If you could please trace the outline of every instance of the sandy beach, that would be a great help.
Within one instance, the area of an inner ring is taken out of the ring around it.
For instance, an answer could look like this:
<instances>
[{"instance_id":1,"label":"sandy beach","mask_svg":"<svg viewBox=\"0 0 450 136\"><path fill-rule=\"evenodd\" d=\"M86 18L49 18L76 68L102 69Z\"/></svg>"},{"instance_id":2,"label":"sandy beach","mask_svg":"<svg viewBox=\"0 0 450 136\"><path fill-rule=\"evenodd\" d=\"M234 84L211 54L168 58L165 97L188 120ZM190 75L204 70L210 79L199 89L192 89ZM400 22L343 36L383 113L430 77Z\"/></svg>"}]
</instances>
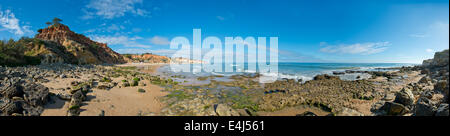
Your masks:
<instances>
[{"instance_id":1,"label":"sandy beach","mask_svg":"<svg viewBox=\"0 0 450 136\"><path fill-rule=\"evenodd\" d=\"M168 94L167 92L162 92L163 88L159 86L151 84L149 81L141 81L147 86L125 87L116 86L108 90L104 90L93 88L92 91L87 94L87 100L82 103L80 116L96 116L103 114L106 116L149 116L160 115L161 108L166 105L160 101L160 98ZM55 98L55 103L47 104L44 111L41 115L44 116L66 116L69 105L69 101L66 101ZM44 86L48 86L54 88L61 88L59 89L52 89L49 91L56 94L59 93L64 93L60 89L70 87L70 83L73 81L80 81L87 80L90 75L83 75L80 79L70 78L59 79L49 78L50 82L44 84ZM141 71L152 75L162 64L122 64L117 67L128 67L132 66L147 67ZM112 82L120 82L126 78L120 77L118 78L112 78ZM138 92L137 89L144 89L146 92Z\"/></svg>"}]
</instances>

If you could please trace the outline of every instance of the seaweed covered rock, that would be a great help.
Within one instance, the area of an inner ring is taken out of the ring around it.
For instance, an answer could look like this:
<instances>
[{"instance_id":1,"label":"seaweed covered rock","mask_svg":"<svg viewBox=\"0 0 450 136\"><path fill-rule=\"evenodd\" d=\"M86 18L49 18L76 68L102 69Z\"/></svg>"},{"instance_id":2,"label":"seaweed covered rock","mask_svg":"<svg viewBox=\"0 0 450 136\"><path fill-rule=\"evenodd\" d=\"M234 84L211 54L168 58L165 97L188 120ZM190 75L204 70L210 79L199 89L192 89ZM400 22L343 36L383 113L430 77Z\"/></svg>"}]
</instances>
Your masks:
<instances>
[{"instance_id":1,"label":"seaweed covered rock","mask_svg":"<svg viewBox=\"0 0 450 136\"><path fill-rule=\"evenodd\" d=\"M314 77L314 80L318 80L333 79L341 79L337 76L332 76L325 74L321 75L318 75Z\"/></svg>"},{"instance_id":2,"label":"seaweed covered rock","mask_svg":"<svg viewBox=\"0 0 450 136\"><path fill-rule=\"evenodd\" d=\"M357 99L357 100L366 101L370 100L376 97L382 97L376 92L374 84L366 80L347 81L338 79L339 77L324 75L318 75L314 80L306 81L305 83L301 84L297 82L282 81L278 81L271 83L264 84L264 90L268 91L273 90L274 93L265 93L259 102L259 110L268 111L273 111L281 109L287 106L294 106L304 104L318 107L326 111L330 112L334 109L338 109L343 107L354 108L350 101ZM280 90L282 91L275 91Z\"/></svg>"}]
</instances>

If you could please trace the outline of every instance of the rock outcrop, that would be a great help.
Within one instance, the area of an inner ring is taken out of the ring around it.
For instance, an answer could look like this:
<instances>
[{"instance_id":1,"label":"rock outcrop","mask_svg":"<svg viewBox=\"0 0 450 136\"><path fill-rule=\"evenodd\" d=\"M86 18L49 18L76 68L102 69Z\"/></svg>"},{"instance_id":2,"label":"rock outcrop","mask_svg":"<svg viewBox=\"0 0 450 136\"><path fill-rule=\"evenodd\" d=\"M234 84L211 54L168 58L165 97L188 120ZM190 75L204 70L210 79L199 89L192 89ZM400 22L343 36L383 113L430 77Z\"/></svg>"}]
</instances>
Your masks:
<instances>
[{"instance_id":1,"label":"rock outcrop","mask_svg":"<svg viewBox=\"0 0 450 136\"><path fill-rule=\"evenodd\" d=\"M420 80L419 83L431 83L433 86L433 90L423 92L420 96L415 105L414 115L419 116L448 116L449 111L448 107L449 85L448 79L449 75L449 51L448 49L441 52L436 52L433 59L424 60L421 67L422 72L420 73L427 74L425 78ZM442 95L444 97L438 97Z\"/></svg>"},{"instance_id":2,"label":"rock outcrop","mask_svg":"<svg viewBox=\"0 0 450 136\"><path fill-rule=\"evenodd\" d=\"M136 54L125 54L123 55L125 60L128 62L135 63L143 62L146 63L169 63L171 59L165 56L161 56L148 53L145 54L140 54L142 55Z\"/></svg>"},{"instance_id":3,"label":"rock outcrop","mask_svg":"<svg viewBox=\"0 0 450 136\"><path fill-rule=\"evenodd\" d=\"M449 63L449 50L448 49L441 52L436 52L433 59L424 60L422 64L423 67L447 67L448 69Z\"/></svg>"},{"instance_id":4,"label":"rock outcrop","mask_svg":"<svg viewBox=\"0 0 450 136\"><path fill-rule=\"evenodd\" d=\"M0 82L0 115L11 116L36 116L40 115L43 111L43 105L45 105L48 100L49 89L43 85L35 83L29 80L22 79L22 75L8 75L10 76ZM8 71L5 72L9 73Z\"/></svg>"},{"instance_id":5,"label":"rock outcrop","mask_svg":"<svg viewBox=\"0 0 450 136\"><path fill-rule=\"evenodd\" d=\"M76 33L70 30L68 26L61 24L55 24L43 29L38 30L39 33L34 37L42 42L36 43L30 43L27 45L28 49L29 49L27 53L33 55L41 57L41 63L61 63L84 64L108 64L125 63L125 61L121 55L115 52L104 43L95 42L84 36Z\"/></svg>"}]
</instances>

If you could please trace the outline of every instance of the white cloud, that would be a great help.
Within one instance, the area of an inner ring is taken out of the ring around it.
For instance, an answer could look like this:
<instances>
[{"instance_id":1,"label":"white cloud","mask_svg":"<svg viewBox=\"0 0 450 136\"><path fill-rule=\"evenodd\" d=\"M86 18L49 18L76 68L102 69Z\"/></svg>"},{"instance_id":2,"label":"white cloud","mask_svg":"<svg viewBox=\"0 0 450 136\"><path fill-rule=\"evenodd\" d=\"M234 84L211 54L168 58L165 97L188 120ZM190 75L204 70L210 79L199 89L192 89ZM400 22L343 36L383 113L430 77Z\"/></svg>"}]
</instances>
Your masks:
<instances>
[{"instance_id":1,"label":"white cloud","mask_svg":"<svg viewBox=\"0 0 450 136\"><path fill-rule=\"evenodd\" d=\"M106 19L111 19L124 16L124 15L128 13L139 16L147 16L150 12L145 10L145 9L138 8L137 5L142 5L143 1L144 0L91 0L90 2L83 11L86 14L81 18L84 19L90 19L94 17L94 16L98 16L102 17Z\"/></svg>"},{"instance_id":2,"label":"white cloud","mask_svg":"<svg viewBox=\"0 0 450 136\"><path fill-rule=\"evenodd\" d=\"M31 27L29 26L23 26L21 27L19 23L20 22L10 10L5 10L7 11L0 11L0 26L4 28L5 29L0 29L0 31L5 30L9 31L10 32L15 34L16 35L21 36L27 33L32 33L32 32L29 28Z\"/></svg>"},{"instance_id":3,"label":"white cloud","mask_svg":"<svg viewBox=\"0 0 450 136\"><path fill-rule=\"evenodd\" d=\"M408 35L411 37L418 38L425 38L432 37L430 38L443 37L447 37L448 39L449 31L449 24L447 23L442 22L438 21L428 26L428 28L424 31L426 32L413 34Z\"/></svg>"},{"instance_id":4,"label":"white cloud","mask_svg":"<svg viewBox=\"0 0 450 136\"><path fill-rule=\"evenodd\" d=\"M119 26L115 24L110 25L112 26L107 27L107 29L106 29L108 32L117 31L125 29L125 27L121 25Z\"/></svg>"},{"instance_id":5,"label":"white cloud","mask_svg":"<svg viewBox=\"0 0 450 136\"><path fill-rule=\"evenodd\" d=\"M148 49L138 49L134 48L132 49L119 49L115 50L119 53L124 54L137 54L150 53L164 56L168 56L170 57L177 51L179 50L163 49L154 50Z\"/></svg>"},{"instance_id":6,"label":"white cloud","mask_svg":"<svg viewBox=\"0 0 450 136\"><path fill-rule=\"evenodd\" d=\"M135 41L136 40L141 39L141 37L130 37L132 38L125 36L106 36L93 35L89 36L92 40L104 43L106 43L110 45L122 45L125 47L133 47L146 48L150 48L151 46L149 45L141 44Z\"/></svg>"},{"instance_id":7,"label":"white cloud","mask_svg":"<svg viewBox=\"0 0 450 136\"><path fill-rule=\"evenodd\" d=\"M148 49L117 49L116 51L121 54L139 54L148 53L152 53L152 50Z\"/></svg>"},{"instance_id":8,"label":"white cloud","mask_svg":"<svg viewBox=\"0 0 450 136\"><path fill-rule=\"evenodd\" d=\"M93 39L95 41L109 44L114 45L127 43L129 41L128 37L124 36L104 36L92 35L94 36L90 36L92 40Z\"/></svg>"},{"instance_id":9,"label":"white cloud","mask_svg":"<svg viewBox=\"0 0 450 136\"><path fill-rule=\"evenodd\" d=\"M433 53L435 51L431 49L426 49L425 51L429 53Z\"/></svg>"},{"instance_id":10,"label":"white cloud","mask_svg":"<svg viewBox=\"0 0 450 136\"><path fill-rule=\"evenodd\" d=\"M150 41L152 44L159 45L168 45L170 44L170 40L169 42L168 38L159 36L154 36L154 37L150 39Z\"/></svg>"},{"instance_id":11,"label":"white cloud","mask_svg":"<svg viewBox=\"0 0 450 136\"><path fill-rule=\"evenodd\" d=\"M408 36L416 38L424 38L429 36L426 34L411 34Z\"/></svg>"},{"instance_id":12,"label":"white cloud","mask_svg":"<svg viewBox=\"0 0 450 136\"><path fill-rule=\"evenodd\" d=\"M132 32L137 33L142 31L142 29L140 28L134 28L133 27Z\"/></svg>"},{"instance_id":13,"label":"white cloud","mask_svg":"<svg viewBox=\"0 0 450 136\"><path fill-rule=\"evenodd\" d=\"M102 24L94 28L90 29L84 31L84 33L94 33L92 34L99 33L107 33L105 32L111 33L113 32L120 33L126 30L129 30L123 25L112 24L110 25ZM132 29L130 29L132 30L127 33L131 33L137 30Z\"/></svg>"},{"instance_id":14,"label":"white cloud","mask_svg":"<svg viewBox=\"0 0 450 136\"><path fill-rule=\"evenodd\" d=\"M374 43L368 42L370 43L359 43L347 45L343 44L344 45L331 46L327 46L323 48L320 49L321 52L330 53L349 54L359 54L366 55L378 53L382 52L387 49L390 44L389 42L378 42Z\"/></svg>"},{"instance_id":15,"label":"white cloud","mask_svg":"<svg viewBox=\"0 0 450 136\"><path fill-rule=\"evenodd\" d=\"M217 19L221 21L224 21L226 19L222 16L216 16Z\"/></svg>"}]
</instances>

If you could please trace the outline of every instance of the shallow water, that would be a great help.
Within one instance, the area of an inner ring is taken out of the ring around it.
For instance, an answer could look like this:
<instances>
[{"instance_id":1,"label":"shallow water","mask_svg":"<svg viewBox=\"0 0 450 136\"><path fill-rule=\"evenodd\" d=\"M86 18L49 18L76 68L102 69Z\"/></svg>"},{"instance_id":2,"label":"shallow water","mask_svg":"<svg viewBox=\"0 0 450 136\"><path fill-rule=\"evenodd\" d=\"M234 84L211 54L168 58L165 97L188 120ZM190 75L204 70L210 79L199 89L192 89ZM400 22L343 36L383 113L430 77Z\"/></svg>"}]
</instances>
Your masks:
<instances>
[{"instance_id":1,"label":"shallow water","mask_svg":"<svg viewBox=\"0 0 450 136\"><path fill-rule=\"evenodd\" d=\"M412 66L416 64L400 63L291 63L279 62L278 65L278 73L273 73L263 74L264 76L268 76L273 77L279 79L287 78L288 79L300 79L304 81L312 80L314 76L321 74L326 74L333 75L333 71L344 72L345 70L366 71L395 71L395 69L388 69L390 68L406 66ZM209 73L200 71L202 64L183 64L180 66L187 66L191 65L191 72L172 72L170 65L164 65L158 69L157 74L168 77L180 76L184 78L173 78L174 80L183 84L208 84L210 79L213 79L217 81L232 81L228 78L233 75L250 73L254 73L259 71L248 70L248 62L244 65L244 69L245 72L213 72ZM371 75L366 73L348 73L341 75L337 75L343 80L352 80L367 79L371 77ZM239 69L239 64L225 64L224 62L223 67L226 65L232 66L235 71ZM207 76L214 77L203 81L197 80L198 77L205 77Z\"/></svg>"}]
</instances>

